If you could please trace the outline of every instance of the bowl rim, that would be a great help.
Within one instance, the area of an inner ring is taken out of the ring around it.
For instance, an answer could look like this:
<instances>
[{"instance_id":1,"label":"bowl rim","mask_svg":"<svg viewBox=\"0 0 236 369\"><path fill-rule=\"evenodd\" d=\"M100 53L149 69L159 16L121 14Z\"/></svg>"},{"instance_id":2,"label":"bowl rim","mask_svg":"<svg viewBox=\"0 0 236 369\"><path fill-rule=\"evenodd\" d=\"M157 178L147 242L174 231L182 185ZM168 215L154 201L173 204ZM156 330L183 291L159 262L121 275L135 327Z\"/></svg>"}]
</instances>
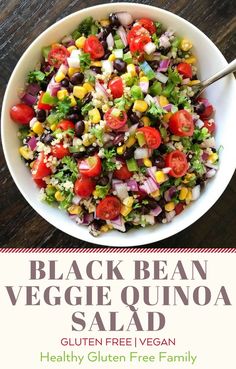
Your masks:
<instances>
[{"instance_id":1,"label":"bowl rim","mask_svg":"<svg viewBox=\"0 0 236 369\"><path fill-rule=\"evenodd\" d=\"M6 111L7 97L9 93L11 83L14 78L18 68L29 51L36 44L48 33L70 18L76 16L76 13L83 17L83 13L91 12L96 9L106 9L107 12L114 9L119 8L127 12L127 8L131 8L135 6L153 11L172 17L182 22L191 27L196 32L201 34L206 40L215 50L223 63L228 64L224 56L214 43L198 28L187 20L172 12L155 6L137 3L121 2L116 3L105 3L92 6L79 10L68 15L57 21L44 30L44 31L37 36L24 52L18 61L11 74L5 91L2 105L1 116L2 146L6 162L11 175L17 187L30 206L45 220L56 228L74 238L106 247L120 247L124 248L131 247L138 247L142 245L147 245L151 243L155 243L173 236L182 231L187 229L191 225L193 224L211 209L211 208L219 199L228 185L234 173L234 169L232 166L232 170L223 186L219 190L217 196L210 200L207 209L194 214L191 218L191 220L186 222L186 225L176 229L171 230L168 235L163 235L156 240L154 236L150 241L147 242L143 240L139 241L139 238L134 237L129 240L127 245L120 245L119 237L114 237L113 245L104 237L89 237L83 236L80 238L65 228L65 230L58 226L57 222L48 218L43 210L35 207L33 202L25 189L18 181L17 177L14 172L14 168L12 167L8 156L8 152L5 144L6 140L4 126L4 114ZM116 236L118 235L118 231L112 231ZM231 79L235 79L232 74ZM119 243L115 239L118 238Z\"/></svg>"}]
</instances>

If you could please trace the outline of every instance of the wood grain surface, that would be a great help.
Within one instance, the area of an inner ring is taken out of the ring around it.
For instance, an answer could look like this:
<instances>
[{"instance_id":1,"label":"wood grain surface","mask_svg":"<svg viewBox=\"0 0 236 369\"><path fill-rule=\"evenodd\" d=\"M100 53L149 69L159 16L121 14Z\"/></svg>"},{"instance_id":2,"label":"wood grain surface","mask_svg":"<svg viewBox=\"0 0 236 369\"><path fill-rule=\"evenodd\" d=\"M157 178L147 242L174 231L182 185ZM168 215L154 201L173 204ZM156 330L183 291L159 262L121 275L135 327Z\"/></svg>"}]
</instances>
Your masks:
<instances>
[{"instance_id":1,"label":"wood grain surface","mask_svg":"<svg viewBox=\"0 0 236 369\"><path fill-rule=\"evenodd\" d=\"M106 1L86 0L47 0L35 1L23 0L19 1L11 0L1 0L0 5L0 61L1 69L0 73L1 103L7 82L17 62L24 51L40 33L56 21L71 13L89 6L100 4ZM1 228L0 241L1 247L93 247L94 245L73 238L56 229L39 216L28 204L18 190L11 177L6 164L1 147L0 160L0 184L1 188L0 213L0 224ZM234 0L165 0L143 1L136 2L157 6L177 14L191 22L201 30L217 45L228 61L236 57L236 16ZM174 236L155 244L147 245L151 247L236 247L235 221L236 217L236 178L235 174L225 192L217 202L203 217L190 227Z\"/></svg>"}]
</instances>

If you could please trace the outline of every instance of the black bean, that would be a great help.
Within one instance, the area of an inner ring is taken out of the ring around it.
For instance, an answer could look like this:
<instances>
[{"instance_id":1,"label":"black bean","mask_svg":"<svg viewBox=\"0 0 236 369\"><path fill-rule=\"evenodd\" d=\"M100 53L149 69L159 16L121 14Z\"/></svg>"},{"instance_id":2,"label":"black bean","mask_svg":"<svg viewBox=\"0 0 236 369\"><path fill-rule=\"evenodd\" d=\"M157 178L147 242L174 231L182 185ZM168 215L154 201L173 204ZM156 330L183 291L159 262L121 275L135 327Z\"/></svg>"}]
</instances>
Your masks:
<instances>
[{"instance_id":1,"label":"black bean","mask_svg":"<svg viewBox=\"0 0 236 369\"><path fill-rule=\"evenodd\" d=\"M113 27L117 27L117 29L120 25L120 22L116 14L115 13L111 13L109 16L109 20L111 24Z\"/></svg>"},{"instance_id":2,"label":"black bean","mask_svg":"<svg viewBox=\"0 0 236 369\"><path fill-rule=\"evenodd\" d=\"M129 46L127 45L123 50L124 54L125 53L129 52Z\"/></svg>"},{"instance_id":3,"label":"black bean","mask_svg":"<svg viewBox=\"0 0 236 369\"><path fill-rule=\"evenodd\" d=\"M66 78L64 78L61 82L61 86L65 88L69 87L69 80Z\"/></svg>"},{"instance_id":4,"label":"black bean","mask_svg":"<svg viewBox=\"0 0 236 369\"><path fill-rule=\"evenodd\" d=\"M68 85L67 89L70 94L72 92L74 87L72 83L70 82L69 83L69 87Z\"/></svg>"},{"instance_id":5,"label":"black bean","mask_svg":"<svg viewBox=\"0 0 236 369\"><path fill-rule=\"evenodd\" d=\"M104 60L108 59L111 54L111 51L109 50L107 50L104 55L102 59Z\"/></svg>"},{"instance_id":6,"label":"black bean","mask_svg":"<svg viewBox=\"0 0 236 369\"><path fill-rule=\"evenodd\" d=\"M167 146L165 144L161 144L158 148L158 150L161 154L165 154L167 151Z\"/></svg>"},{"instance_id":7,"label":"black bean","mask_svg":"<svg viewBox=\"0 0 236 369\"><path fill-rule=\"evenodd\" d=\"M97 74L101 74L101 70L102 68L97 66L93 66L89 68Z\"/></svg>"},{"instance_id":8,"label":"black bean","mask_svg":"<svg viewBox=\"0 0 236 369\"><path fill-rule=\"evenodd\" d=\"M138 116L135 112L131 112L129 115L129 118L132 123L135 124L139 123L139 119L140 120Z\"/></svg>"},{"instance_id":9,"label":"black bean","mask_svg":"<svg viewBox=\"0 0 236 369\"><path fill-rule=\"evenodd\" d=\"M50 134L43 134L41 137L40 141L44 143L45 144L50 144L54 139L54 137Z\"/></svg>"},{"instance_id":10,"label":"black bean","mask_svg":"<svg viewBox=\"0 0 236 369\"><path fill-rule=\"evenodd\" d=\"M114 139L112 142L113 145L118 145L120 143L124 143L124 134L120 133L122 134L118 134Z\"/></svg>"},{"instance_id":11,"label":"black bean","mask_svg":"<svg viewBox=\"0 0 236 369\"><path fill-rule=\"evenodd\" d=\"M104 177L100 177L97 181L97 184L101 186L105 186L109 183L109 179L108 176L102 176Z\"/></svg>"},{"instance_id":12,"label":"black bean","mask_svg":"<svg viewBox=\"0 0 236 369\"><path fill-rule=\"evenodd\" d=\"M166 203L166 200L163 198L162 198L158 201L158 205L163 209Z\"/></svg>"},{"instance_id":13,"label":"black bean","mask_svg":"<svg viewBox=\"0 0 236 369\"><path fill-rule=\"evenodd\" d=\"M40 87L42 91L46 91L47 89L48 83L50 82L43 80L45 81L41 81L40 83Z\"/></svg>"},{"instance_id":14,"label":"black bean","mask_svg":"<svg viewBox=\"0 0 236 369\"><path fill-rule=\"evenodd\" d=\"M84 80L84 74L80 72L76 72L78 73L73 74L70 79L70 80L73 85L77 85L81 84Z\"/></svg>"},{"instance_id":15,"label":"black bean","mask_svg":"<svg viewBox=\"0 0 236 369\"><path fill-rule=\"evenodd\" d=\"M149 210L148 206L144 205L142 205L140 209L142 215L143 214L144 215L149 214L150 210Z\"/></svg>"},{"instance_id":16,"label":"black bean","mask_svg":"<svg viewBox=\"0 0 236 369\"><path fill-rule=\"evenodd\" d=\"M201 114L205 111L205 107L204 103L201 102L201 103L196 104L194 107L194 109L197 114Z\"/></svg>"},{"instance_id":17,"label":"black bean","mask_svg":"<svg viewBox=\"0 0 236 369\"><path fill-rule=\"evenodd\" d=\"M98 147L90 146L89 146L86 151L86 154L89 156L91 156L95 155L98 151Z\"/></svg>"},{"instance_id":18,"label":"black bean","mask_svg":"<svg viewBox=\"0 0 236 369\"><path fill-rule=\"evenodd\" d=\"M69 115L68 114L67 119L75 123L76 122L79 120L79 115L75 113Z\"/></svg>"},{"instance_id":19,"label":"black bean","mask_svg":"<svg viewBox=\"0 0 236 369\"><path fill-rule=\"evenodd\" d=\"M165 161L163 157L160 155L158 155L154 160L154 165L159 169L163 169L166 165L165 166Z\"/></svg>"},{"instance_id":20,"label":"black bean","mask_svg":"<svg viewBox=\"0 0 236 369\"><path fill-rule=\"evenodd\" d=\"M107 50L108 49L108 45L106 41L107 40L103 40L100 42L104 49L105 50Z\"/></svg>"},{"instance_id":21,"label":"black bean","mask_svg":"<svg viewBox=\"0 0 236 369\"><path fill-rule=\"evenodd\" d=\"M165 213L163 210L155 219L158 221L156 222L162 223L162 221L166 218Z\"/></svg>"},{"instance_id":22,"label":"black bean","mask_svg":"<svg viewBox=\"0 0 236 369\"><path fill-rule=\"evenodd\" d=\"M80 152L72 153L73 158L76 159L80 159L85 157L85 152L83 151L84 152Z\"/></svg>"},{"instance_id":23,"label":"black bean","mask_svg":"<svg viewBox=\"0 0 236 369\"><path fill-rule=\"evenodd\" d=\"M76 122L75 127L75 134L77 137L81 137L83 135L85 128L85 124L83 120Z\"/></svg>"},{"instance_id":24,"label":"black bean","mask_svg":"<svg viewBox=\"0 0 236 369\"><path fill-rule=\"evenodd\" d=\"M160 62L156 60L154 61L150 61L149 64L150 65L152 69L158 69L159 65Z\"/></svg>"},{"instance_id":25,"label":"black bean","mask_svg":"<svg viewBox=\"0 0 236 369\"><path fill-rule=\"evenodd\" d=\"M134 156L134 152L135 148L133 147L128 148L124 153L123 156L126 160L130 159Z\"/></svg>"},{"instance_id":26,"label":"black bean","mask_svg":"<svg viewBox=\"0 0 236 369\"><path fill-rule=\"evenodd\" d=\"M106 221L104 221L100 219L94 219L90 224L90 226L94 227L94 229L99 230L105 223L106 225Z\"/></svg>"},{"instance_id":27,"label":"black bean","mask_svg":"<svg viewBox=\"0 0 236 369\"><path fill-rule=\"evenodd\" d=\"M155 209L158 205L157 201L155 200L150 198L149 200L148 198L148 202L147 206L151 209Z\"/></svg>"},{"instance_id":28,"label":"black bean","mask_svg":"<svg viewBox=\"0 0 236 369\"><path fill-rule=\"evenodd\" d=\"M92 99L93 98L91 93L90 93L86 95L82 102L82 105L85 105L89 103Z\"/></svg>"},{"instance_id":29,"label":"black bean","mask_svg":"<svg viewBox=\"0 0 236 369\"><path fill-rule=\"evenodd\" d=\"M36 117L39 122L44 122L46 119L46 114L45 110L39 110L38 112L37 110Z\"/></svg>"},{"instance_id":30,"label":"black bean","mask_svg":"<svg viewBox=\"0 0 236 369\"><path fill-rule=\"evenodd\" d=\"M116 59L113 64L114 67L118 72L123 73L126 71L126 67L127 65L125 61L124 63L124 61L120 59Z\"/></svg>"},{"instance_id":31,"label":"black bean","mask_svg":"<svg viewBox=\"0 0 236 369\"><path fill-rule=\"evenodd\" d=\"M158 48L158 51L161 52L162 55L167 55L171 48L171 46L166 48L165 48L162 46Z\"/></svg>"}]
</instances>

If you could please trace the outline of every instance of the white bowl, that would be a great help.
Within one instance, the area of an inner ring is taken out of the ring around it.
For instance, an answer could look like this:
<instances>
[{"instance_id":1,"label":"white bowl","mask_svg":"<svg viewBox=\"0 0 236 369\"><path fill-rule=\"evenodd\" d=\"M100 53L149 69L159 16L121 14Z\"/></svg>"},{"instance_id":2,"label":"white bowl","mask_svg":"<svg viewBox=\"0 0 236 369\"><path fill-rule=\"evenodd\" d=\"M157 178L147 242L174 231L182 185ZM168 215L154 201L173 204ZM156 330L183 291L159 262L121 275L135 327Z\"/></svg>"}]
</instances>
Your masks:
<instances>
[{"instance_id":1,"label":"white bowl","mask_svg":"<svg viewBox=\"0 0 236 369\"><path fill-rule=\"evenodd\" d=\"M9 115L9 108L18 101L17 93L18 89L23 87L28 71L33 69L40 58L40 52L42 47L61 39L65 35L73 31L84 18L91 15L99 19L105 18L109 13L119 11L127 11L132 13L134 18L147 17L160 21L164 26L173 28L177 34L184 36L192 41L198 61L199 77L203 79L212 75L227 64L226 60L214 44L203 33L190 23L176 15L164 10L155 7L134 3L111 3L84 9L70 15L51 26L38 37L24 53L14 70L8 84L4 98L2 112L2 138L4 151L7 163L12 176L21 193L32 207L45 219L54 226L76 238L101 245L114 246L134 246L147 244L167 238L188 227L208 211L221 195L228 184L234 172L236 160L235 137L235 110L236 94L235 81L233 75L228 76L208 88L206 94L212 104L217 108L215 116L217 127L216 139L217 146L222 145L224 149L220 155L220 168L216 176L210 181L199 199L189 207L169 224L158 225L144 229L130 231L124 234L117 231L113 231L96 238L90 235L87 227L76 225L67 214L60 210L39 201L39 191L33 182L29 171L23 164L18 152L19 142L17 136L18 126L11 121Z\"/></svg>"}]
</instances>

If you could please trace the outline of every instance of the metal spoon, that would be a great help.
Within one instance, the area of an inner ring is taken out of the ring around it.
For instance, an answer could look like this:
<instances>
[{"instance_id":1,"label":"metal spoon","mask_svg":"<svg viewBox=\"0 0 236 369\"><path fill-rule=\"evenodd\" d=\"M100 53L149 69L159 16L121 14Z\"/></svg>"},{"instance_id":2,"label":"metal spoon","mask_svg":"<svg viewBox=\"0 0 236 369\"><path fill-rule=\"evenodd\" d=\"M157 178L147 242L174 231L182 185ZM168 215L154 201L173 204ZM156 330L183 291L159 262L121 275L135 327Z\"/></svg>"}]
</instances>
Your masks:
<instances>
[{"instance_id":1,"label":"metal spoon","mask_svg":"<svg viewBox=\"0 0 236 369\"><path fill-rule=\"evenodd\" d=\"M223 69L215 74L209 78L205 80L200 82L192 87L194 94L193 98L197 98L208 86L220 79L231 73L236 71L236 59L230 63Z\"/></svg>"}]
</instances>

